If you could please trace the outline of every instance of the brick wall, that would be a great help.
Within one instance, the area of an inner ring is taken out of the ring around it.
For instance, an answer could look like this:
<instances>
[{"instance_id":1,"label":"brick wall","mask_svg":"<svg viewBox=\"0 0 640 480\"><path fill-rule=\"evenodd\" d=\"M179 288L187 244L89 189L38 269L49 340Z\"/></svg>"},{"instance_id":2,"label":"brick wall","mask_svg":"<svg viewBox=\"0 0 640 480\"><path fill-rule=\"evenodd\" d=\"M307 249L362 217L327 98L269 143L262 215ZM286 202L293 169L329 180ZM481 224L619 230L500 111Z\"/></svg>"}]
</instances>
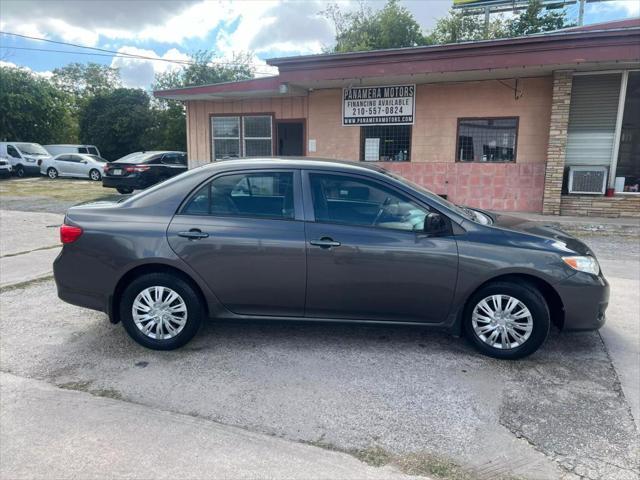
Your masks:
<instances>
[{"instance_id":1,"label":"brick wall","mask_svg":"<svg viewBox=\"0 0 640 480\"><path fill-rule=\"evenodd\" d=\"M633 217L640 218L640 195L619 195L612 197L585 195L561 195L560 211L561 215L576 216L610 217L612 218L625 217Z\"/></svg>"},{"instance_id":2,"label":"brick wall","mask_svg":"<svg viewBox=\"0 0 640 480\"><path fill-rule=\"evenodd\" d=\"M506 211L540 212L542 208L542 193L544 182L544 164L497 163L493 164L469 163L433 163L391 162L380 165L416 183L425 186L437 194L446 194L448 199L458 204L491 210Z\"/></svg>"},{"instance_id":3,"label":"brick wall","mask_svg":"<svg viewBox=\"0 0 640 480\"><path fill-rule=\"evenodd\" d=\"M561 211L561 194L565 161L572 83L572 72L559 71L554 73L553 80L553 88L547 152L543 205L542 212L546 214L559 215Z\"/></svg>"}]
</instances>

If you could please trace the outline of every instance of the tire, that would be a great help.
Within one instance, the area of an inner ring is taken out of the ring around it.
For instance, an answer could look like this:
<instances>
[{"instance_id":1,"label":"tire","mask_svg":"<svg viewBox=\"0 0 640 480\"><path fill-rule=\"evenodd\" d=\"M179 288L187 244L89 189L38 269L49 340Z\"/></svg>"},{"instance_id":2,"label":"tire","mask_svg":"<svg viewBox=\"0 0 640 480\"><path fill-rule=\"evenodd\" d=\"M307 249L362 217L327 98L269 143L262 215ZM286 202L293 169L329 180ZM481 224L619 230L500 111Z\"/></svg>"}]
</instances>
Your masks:
<instances>
[{"instance_id":1,"label":"tire","mask_svg":"<svg viewBox=\"0 0 640 480\"><path fill-rule=\"evenodd\" d=\"M117 192L121 194L130 194L134 191L133 190L132 188L131 188L120 187L116 188Z\"/></svg>"},{"instance_id":2,"label":"tire","mask_svg":"<svg viewBox=\"0 0 640 480\"><path fill-rule=\"evenodd\" d=\"M15 171L15 175L19 178L23 178L26 176L26 172L23 166L21 165L17 165Z\"/></svg>"},{"instance_id":3,"label":"tire","mask_svg":"<svg viewBox=\"0 0 640 480\"><path fill-rule=\"evenodd\" d=\"M89 173L89 176L90 180L95 181L101 181L102 177L98 169L91 169Z\"/></svg>"},{"instance_id":4,"label":"tire","mask_svg":"<svg viewBox=\"0 0 640 480\"><path fill-rule=\"evenodd\" d=\"M548 306L543 296L534 286L527 283L493 282L483 287L471 296L465 309L463 320L463 327L466 338L482 353L498 359L517 359L525 357L535 352L544 342L548 335L550 327L550 315ZM509 297L514 299L511 316L507 313L509 302ZM496 308L493 296L500 296L501 308ZM497 336L492 342L493 331L498 331ZM494 311L494 315L488 314L485 305L490 311ZM500 341L503 337L503 331L505 336L505 342ZM513 315L520 318L513 319ZM487 331L483 336L482 331Z\"/></svg>"},{"instance_id":5,"label":"tire","mask_svg":"<svg viewBox=\"0 0 640 480\"><path fill-rule=\"evenodd\" d=\"M55 179L59 176L58 172L55 168L51 167L47 169L47 176L51 179Z\"/></svg>"},{"instance_id":6,"label":"tire","mask_svg":"<svg viewBox=\"0 0 640 480\"><path fill-rule=\"evenodd\" d=\"M190 283L175 275L164 273L153 273L140 276L132 281L125 289L120 297L119 306L121 320L125 329L132 339L141 345L154 350L171 350L179 348L189 342L197 332L205 315L200 298ZM145 309L149 303L145 298L143 292L155 303L159 286L165 291L160 297L166 302L174 292L179 297L168 304L176 309L172 320L167 317L168 309L158 310L152 320L144 320L148 315ZM161 313L166 313L161 327L158 327L158 319ZM177 320L185 320L182 328ZM152 338L155 336L163 336L166 338ZM142 331L146 329L150 330L148 334ZM184 314L179 308L184 307ZM134 308L134 302L138 308Z\"/></svg>"}]
</instances>

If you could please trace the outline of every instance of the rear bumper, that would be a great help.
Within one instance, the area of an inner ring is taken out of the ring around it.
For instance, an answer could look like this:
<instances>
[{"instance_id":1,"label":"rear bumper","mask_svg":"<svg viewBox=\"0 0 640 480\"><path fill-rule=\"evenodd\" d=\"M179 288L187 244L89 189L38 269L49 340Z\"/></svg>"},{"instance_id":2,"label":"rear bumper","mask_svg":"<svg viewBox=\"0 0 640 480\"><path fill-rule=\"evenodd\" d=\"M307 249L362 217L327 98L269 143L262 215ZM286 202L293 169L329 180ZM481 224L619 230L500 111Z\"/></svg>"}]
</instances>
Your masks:
<instances>
[{"instance_id":1,"label":"rear bumper","mask_svg":"<svg viewBox=\"0 0 640 480\"><path fill-rule=\"evenodd\" d=\"M110 188L123 188L142 189L146 188L152 184L148 181L136 175L119 177L115 176L108 176L104 175L102 181L103 187Z\"/></svg>"},{"instance_id":2,"label":"rear bumper","mask_svg":"<svg viewBox=\"0 0 640 480\"><path fill-rule=\"evenodd\" d=\"M609 300L610 289L609 284L602 274L597 277L586 273L579 272L554 286L561 298L564 308L564 315L563 330L570 331L579 331L596 330L602 327L606 320L605 314Z\"/></svg>"},{"instance_id":3,"label":"rear bumper","mask_svg":"<svg viewBox=\"0 0 640 480\"><path fill-rule=\"evenodd\" d=\"M9 165L0 165L0 176L10 176L12 172L12 167Z\"/></svg>"},{"instance_id":4,"label":"rear bumper","mask_svg":"<svg viewBox=\"0 0 640 480\"><path fill-rule=\"evenodd\" d=\"M72 286L65 284L64 278L75 278L73 271L65 263L62 251L53 262L53 268L54 278L56 285L58 297L62 300L70 304L98 311L107 312L108 308L108 300L103 295L80 288L76 285Z\"/></svg>"}]
</instances>

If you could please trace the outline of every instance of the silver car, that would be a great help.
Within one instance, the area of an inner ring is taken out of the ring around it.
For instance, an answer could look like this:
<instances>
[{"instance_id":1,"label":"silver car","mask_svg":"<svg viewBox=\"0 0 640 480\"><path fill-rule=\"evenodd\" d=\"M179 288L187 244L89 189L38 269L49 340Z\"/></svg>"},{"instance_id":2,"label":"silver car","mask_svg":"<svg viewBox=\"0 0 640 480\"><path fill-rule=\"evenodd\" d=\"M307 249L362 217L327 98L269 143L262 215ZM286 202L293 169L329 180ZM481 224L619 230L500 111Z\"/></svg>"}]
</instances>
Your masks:
<instances>
[{"instance_id":1,"label":"silver car","mask_svg":"<svg viewBox=\"0 0 640 480\"><path fill-rule=\"evenodd\" d=\"M103 170L106 160L96 155L84 154L60 154L43 161L40 167L41 174L46 175L52 179L60 177L65 177L88 178L94 181L100 181L102 178Z\"/></svg>"}]
</instances>

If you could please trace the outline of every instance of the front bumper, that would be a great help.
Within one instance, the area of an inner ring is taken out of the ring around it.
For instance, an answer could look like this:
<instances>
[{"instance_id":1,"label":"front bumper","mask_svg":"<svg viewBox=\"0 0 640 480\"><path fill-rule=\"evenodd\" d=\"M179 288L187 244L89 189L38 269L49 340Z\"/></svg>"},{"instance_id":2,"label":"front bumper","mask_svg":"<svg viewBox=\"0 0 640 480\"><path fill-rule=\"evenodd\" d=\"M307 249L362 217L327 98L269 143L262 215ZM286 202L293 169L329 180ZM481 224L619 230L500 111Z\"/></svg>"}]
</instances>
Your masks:
<instances>
[{"instance_id":1,"label":"front bumper","mask_svg":"<svg viewBox=\"0 0 640 480\"><path fill-rule=\"evenodd\" d=\"M596 330L602 327L606 321L605 312L608 306L610 291L609 284L601 273L598 277L582 272L577 273L559 283L554 286L561 298L564 309L564 315L563 330L572 331Z\"/></svg>"},{"instance_id":2,"label":"front bumper","mask_svg":"<svg viewBox=\"0 0 640 480\"><path fill-rule=\"evenodd\" d=\"M38 165L27 163L23 163L21 164L24 169L25 173L31 175L39 175L40 173L40 166ZM16 168L14 166L13 170L15 171Z\"/></svg>"}]
</instances>

